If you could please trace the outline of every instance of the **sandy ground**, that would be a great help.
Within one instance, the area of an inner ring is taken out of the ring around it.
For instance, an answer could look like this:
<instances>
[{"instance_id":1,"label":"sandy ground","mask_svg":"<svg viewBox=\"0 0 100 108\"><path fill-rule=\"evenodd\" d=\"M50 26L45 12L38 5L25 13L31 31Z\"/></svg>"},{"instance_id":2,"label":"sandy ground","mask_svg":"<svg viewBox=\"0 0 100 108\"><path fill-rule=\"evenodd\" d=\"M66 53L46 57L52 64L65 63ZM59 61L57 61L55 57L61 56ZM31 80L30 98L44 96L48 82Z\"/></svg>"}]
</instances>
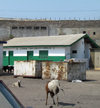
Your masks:
<instances>
[{"instance_id":1,"label":"sandy ground","mask_svg":"<svg viewBox=\"0 0 100 108\"><path fill-rule=\"evenodd\" d=\"M59 93L59 106L54 105L52 104L52 100L49 95L48 101L48 105L46 107L45 102L45 96L46 98L45 89L45 85L48 80L37 79L29 78L23 78L21 77L15 78L11 75L7 76L9 75L0 76L0 80L4 80L3 81L19 100L26 108L100 108L100 71L87 71L87 81L86 81L79 83L75 83L64 81L60 81L61 85L65 92L65 94L62 92ZM22 87L20 88L16 87L12 87L12 83L16 82L16 81L20 79L22 83ZM56 96L55 99L56 101Z\"/></svg>"}]
</instances>

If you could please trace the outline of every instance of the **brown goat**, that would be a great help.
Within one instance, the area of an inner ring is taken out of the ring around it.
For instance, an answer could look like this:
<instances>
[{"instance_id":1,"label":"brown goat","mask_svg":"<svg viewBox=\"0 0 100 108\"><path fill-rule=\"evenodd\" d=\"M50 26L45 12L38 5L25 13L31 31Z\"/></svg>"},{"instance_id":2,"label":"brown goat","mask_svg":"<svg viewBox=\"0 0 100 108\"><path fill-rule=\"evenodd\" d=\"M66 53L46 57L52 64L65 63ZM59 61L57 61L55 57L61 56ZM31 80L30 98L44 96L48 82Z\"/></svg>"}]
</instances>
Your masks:
<instances>
[{"instance_id":1,"label":"brown goat","mask_svg":"<svg viewBox=\"0 0 100 108\"><path fill-rule=\"evenodd\" d=\"M47 106L48 96L49 92L50 94L50 95L53 100L53 104L55 104L54 96L56 95L57 97L57 106L58 104L58 98L57 94L59 93L59 85L58 80L54 80L47 82L47 83L45 87L46 91L46 104Z\"/></svg>"}]
</instances>

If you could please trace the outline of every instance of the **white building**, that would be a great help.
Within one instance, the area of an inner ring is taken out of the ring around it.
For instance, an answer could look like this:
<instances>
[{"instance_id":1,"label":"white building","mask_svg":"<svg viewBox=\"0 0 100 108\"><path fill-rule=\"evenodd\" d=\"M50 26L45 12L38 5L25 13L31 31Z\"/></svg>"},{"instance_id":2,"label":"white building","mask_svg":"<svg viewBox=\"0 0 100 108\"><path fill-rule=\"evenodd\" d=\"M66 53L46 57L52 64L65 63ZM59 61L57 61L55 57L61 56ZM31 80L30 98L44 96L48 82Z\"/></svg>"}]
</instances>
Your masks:
<instances>
[{"instance_id":1,"label":"white building","mask_svg":"<svg viewBox=\"0 0 100 108\"><path fill-rule=\"evenodd\" d=\"M27 37L15 38L8 41L7 44L4 45L4 52L3 65L13 65L15 60L40 60L57 61L64 61L66 59L76 58L79 59L87 59L88 62L90 58L90 48L98 48L99 46L86 34L73 34L71 35L66 35L54 36L34 37Z\"/></svg>"}]
</instances>

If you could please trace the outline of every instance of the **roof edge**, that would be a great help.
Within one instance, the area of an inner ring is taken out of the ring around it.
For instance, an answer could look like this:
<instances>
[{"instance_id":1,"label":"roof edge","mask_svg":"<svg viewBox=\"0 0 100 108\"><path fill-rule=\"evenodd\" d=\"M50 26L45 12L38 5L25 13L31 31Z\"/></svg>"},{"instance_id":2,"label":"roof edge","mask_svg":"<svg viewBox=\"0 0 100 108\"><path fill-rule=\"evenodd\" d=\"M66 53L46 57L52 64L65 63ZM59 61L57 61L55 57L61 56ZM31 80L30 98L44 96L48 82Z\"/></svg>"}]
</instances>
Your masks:
<instances>
[{"instance_id":1,"label":"roof edge","mask_svg":"<svg viewBox=\"0 0 100 108\"><path fill-rule=\"evenodd\" d=\"M80 38L71 44L71 47L73 45L77 42L81 40L82 38L87 39L85 38L89 39L90 43L91 41L92 46L94 46L94 48L100 48L100 47L94 40L90 38L88 34L83 35L81 38Z\"/></svg>"},{"instance_id":2,"label":"roof edge","mask_svg":"<svg viewBox=\"0 0 100 108\"><path fill-rule=\"evenodd\" d=\"M68 47L72 45L35 45L29 46L25 45L27 46L3 46L3 48L9 48L22 47L22 48L29 47Z\"/></svg>"}]
</instances>

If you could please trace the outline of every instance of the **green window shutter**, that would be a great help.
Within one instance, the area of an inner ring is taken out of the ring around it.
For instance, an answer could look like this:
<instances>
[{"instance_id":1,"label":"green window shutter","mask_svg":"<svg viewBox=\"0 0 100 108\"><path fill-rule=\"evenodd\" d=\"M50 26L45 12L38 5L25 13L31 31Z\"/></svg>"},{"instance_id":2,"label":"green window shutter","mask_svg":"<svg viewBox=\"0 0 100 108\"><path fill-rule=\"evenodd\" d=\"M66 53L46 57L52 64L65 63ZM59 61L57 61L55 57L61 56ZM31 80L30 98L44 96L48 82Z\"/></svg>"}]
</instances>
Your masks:
<instances>
[{"instance_id":1,"label":"green window shutter","mask_svg":"<svg viewBox=\"0 0 100 108\"><path fill-rule=\"evenodd\" d=\"M10 57L13 56L13 51L9 51L9 55Z\"/></svg>"},{"instance_id":2,"label":"green window shutter","mask_svg":"<svg viewBox=\"0 0 100 108\"><path fill-rule=\"evenodd\" d=\"M14 62L13 51L9 51L9 65L14 65Z\"/></svg>"},{"instance_id":3,"label":"green window shutter","mask_svg":"<svg viewBox=\"0 0 100 108\"><path fill-rule=\"evenodd\" d=\"M48 59L48 50L41 50L40 52L39 50L39 55L40 59Z\"/></svg>"},{"instance_id":4,"label":"green window shutter","mask_svg":"<svg viewBox=\"0 0 100 108\"><path fill-rule=\"evenodd\" d=\"M33 51L27 51L27 60L33 60Z\"/></svg>"},{"instance_id":5,"label":"green window shutter","mask_svg":"<svg viewBox=\"0 0 100 108\"><path fill-rule=\"evenodd\" d=\"M8 62L8 56L6 56L6 51L3 51L3 66L5 66L9 65Z\"/></svg>"},{"instance_id":6,"label":"green window shutter","mask_svg":"<svg viewBox=\"0 0 100 108\"><path fill-rule=\"evenodd\" d=\"M5 58L6 54L6 51L3 51L3 55Z\"/></svg>"}]
</instances>

